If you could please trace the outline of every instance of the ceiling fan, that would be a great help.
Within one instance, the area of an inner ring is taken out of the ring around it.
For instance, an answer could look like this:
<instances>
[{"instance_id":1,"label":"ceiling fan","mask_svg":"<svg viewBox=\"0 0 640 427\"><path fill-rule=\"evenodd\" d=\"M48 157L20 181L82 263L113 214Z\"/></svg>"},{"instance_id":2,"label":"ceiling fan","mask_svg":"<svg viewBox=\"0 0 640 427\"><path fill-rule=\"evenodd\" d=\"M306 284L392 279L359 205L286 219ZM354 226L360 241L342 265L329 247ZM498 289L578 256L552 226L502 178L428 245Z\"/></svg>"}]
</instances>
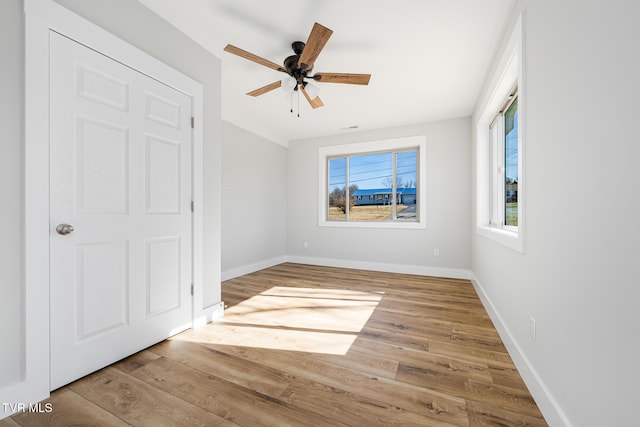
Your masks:
<instances>
[{"instance_id":1,"label":"ceiling fan","mask_svg":"<svg viewBox=\"0 0 640 427\"><path fill-rule=\"evenodd\" d=\"M371 75L367 74L335 73L316 73L311 75L315 61L321 52L331 35L333 31L315 22L306 43L297 40L291 44L294 54L285 59L282 66L229 44L223 50L280 72L287 73L287 77L247 93L247 95L256 97L283 86L288 92L300 91L314 109L324 105L318 96L318 89L307 80L323 83L340 83L345 84L368 85Z\"/></svg>"}]
</instances>

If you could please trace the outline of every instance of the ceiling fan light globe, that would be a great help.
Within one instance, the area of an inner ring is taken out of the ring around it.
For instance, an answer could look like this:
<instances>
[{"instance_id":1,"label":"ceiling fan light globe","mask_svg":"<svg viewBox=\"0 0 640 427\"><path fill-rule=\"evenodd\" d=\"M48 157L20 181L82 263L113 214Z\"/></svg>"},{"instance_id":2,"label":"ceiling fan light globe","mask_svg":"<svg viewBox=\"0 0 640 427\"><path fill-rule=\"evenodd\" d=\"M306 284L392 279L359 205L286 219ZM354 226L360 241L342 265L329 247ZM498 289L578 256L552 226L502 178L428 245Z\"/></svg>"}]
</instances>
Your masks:
<instances>
[{"instance_id":1,"label":"ceiling fan light globe","mask_svg":"<svg viewBox=\"0 0 640 427\"><path fill-rule=\"evenodd\" d=\"M295 88L297 84L297 83L296 79L290 76L286 77L281 80L281 86L283 90L287 93L292 93Z\"/></svg>"}]
</instances>

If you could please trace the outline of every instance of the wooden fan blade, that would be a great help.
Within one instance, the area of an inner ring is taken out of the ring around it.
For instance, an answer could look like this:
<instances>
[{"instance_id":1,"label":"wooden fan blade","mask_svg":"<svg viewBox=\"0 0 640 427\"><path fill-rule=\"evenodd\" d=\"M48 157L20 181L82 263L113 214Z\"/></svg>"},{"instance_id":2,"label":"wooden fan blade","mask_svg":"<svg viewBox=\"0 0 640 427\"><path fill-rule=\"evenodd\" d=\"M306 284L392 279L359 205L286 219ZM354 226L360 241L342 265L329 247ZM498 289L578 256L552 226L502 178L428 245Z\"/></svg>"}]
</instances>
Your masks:
<instances>
[{"instance_id":1,"label":"wooden fan blade","mask_svg":"<svg viewBox=\"0 0 640 427\"><path fill-rule=\"evenodd\" d=\"M263 94L278 88L281 87L281 81L277 81L272 83L271 83L262 87L247 93L247 95L251 96L256 97Z\"/></svg>"},{"instance_id":2,"label":"wooden fan blade","mask_svg":"<svg viewBox=\"0 0 640 427\"><path fill-rule=\"evenodd\" d=\"M349 84L364 85L368 85L371 75L369 74L361 74L339 73L316 73L313 77L316 81L320 82Z\"/></svg>"},{"instance_id":3,"label":"wooden fan blade","mask_svg":"<svg viewBox=\"0 0 640 427\"><path fill-rule=\"evenodd\" d=\"M272 69L279 71L286 72L286 70L281 66L275 63L265 59L232 45L228 44L224 49L224 51L234 54Z\"/></svg>"},{"instance_id":4,"label":"wooden fan blade","mask_svg":"<svg viewBox=\"0 0 640 427\"><path fill-rule=\"evenodd\" d=\"M333 32L333 31L315 22L298 62L298 66L304 70L312 70L315 61L329 39Z\"/></svg>"},{"instance_id":5,"label":"wooden fan blade","mask_svg":"<svg viewBox=\"0 0 640 427\"><path fill-rule=\"evenodd\" d=\"M320 98L316 97L312 100L306 90L301 86L300 85L300 89L304 96L312 107L314 109L324 106L324 105Z\"/></svg>"}]
</instances>

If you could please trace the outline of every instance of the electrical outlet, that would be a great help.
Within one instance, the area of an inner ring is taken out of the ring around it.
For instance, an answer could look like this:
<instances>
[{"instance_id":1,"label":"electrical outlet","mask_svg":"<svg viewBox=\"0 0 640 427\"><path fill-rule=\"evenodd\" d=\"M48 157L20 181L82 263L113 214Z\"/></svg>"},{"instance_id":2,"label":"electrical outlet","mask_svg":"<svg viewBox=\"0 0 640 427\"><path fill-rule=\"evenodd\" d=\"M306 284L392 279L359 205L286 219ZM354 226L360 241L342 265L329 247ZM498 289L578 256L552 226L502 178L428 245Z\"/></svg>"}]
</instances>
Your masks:
<instances>
[{"instance_id":1,"label":"electrical outlet","mask_svg":"<svg viewBox=\"0 0 640 427\"><path fill-rule=\"evenodd\" d=\"M306 249L308 248L308 243L309 242L305 241L303 243L303 248Z\"/></svg>"},{"instance_id":2,"label":"electrical outlet","mask_svg":"<svg viewBox=\"0 0 640 427\"><path fill-rule=\"evenodd\" d=\"M535 343L537 336L536 324L536 320L535 318L531 316L530 319L530 331L532 339Z\"/></svg>"},{"instance_id":3,"label":"electrical outlet","mask_svg":"<svg viewBox=\"0 0 640 427\"><path fill-rule=\"evenodd\" d=\"M438 257L440 256L440 252L439 249L434 249L433 253L434 257Z\"/></svg>"}]
</instances>

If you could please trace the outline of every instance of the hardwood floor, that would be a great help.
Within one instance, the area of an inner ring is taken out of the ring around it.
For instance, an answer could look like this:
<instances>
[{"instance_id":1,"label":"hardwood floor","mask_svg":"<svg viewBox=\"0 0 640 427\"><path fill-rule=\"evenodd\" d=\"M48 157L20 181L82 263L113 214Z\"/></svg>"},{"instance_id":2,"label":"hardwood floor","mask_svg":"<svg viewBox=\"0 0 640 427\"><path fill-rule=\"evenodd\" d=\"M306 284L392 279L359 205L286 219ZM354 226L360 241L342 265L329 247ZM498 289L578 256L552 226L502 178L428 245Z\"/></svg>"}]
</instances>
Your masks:
<instances>
[{"instance_id":1,"label":"hardwood floor","mask_svg":"<svg viewBox=\"0 0 640 427\"><path fill-rule=\"evenodd\" d=\"M185 332L51 393L51 413L21 413L0 422L1 426L219 426L546 426L545 422L511 360L469 281L289 264L284 264L224 282L222 292L227 307L224 320Z\"/></svg>"}]
</instances>

